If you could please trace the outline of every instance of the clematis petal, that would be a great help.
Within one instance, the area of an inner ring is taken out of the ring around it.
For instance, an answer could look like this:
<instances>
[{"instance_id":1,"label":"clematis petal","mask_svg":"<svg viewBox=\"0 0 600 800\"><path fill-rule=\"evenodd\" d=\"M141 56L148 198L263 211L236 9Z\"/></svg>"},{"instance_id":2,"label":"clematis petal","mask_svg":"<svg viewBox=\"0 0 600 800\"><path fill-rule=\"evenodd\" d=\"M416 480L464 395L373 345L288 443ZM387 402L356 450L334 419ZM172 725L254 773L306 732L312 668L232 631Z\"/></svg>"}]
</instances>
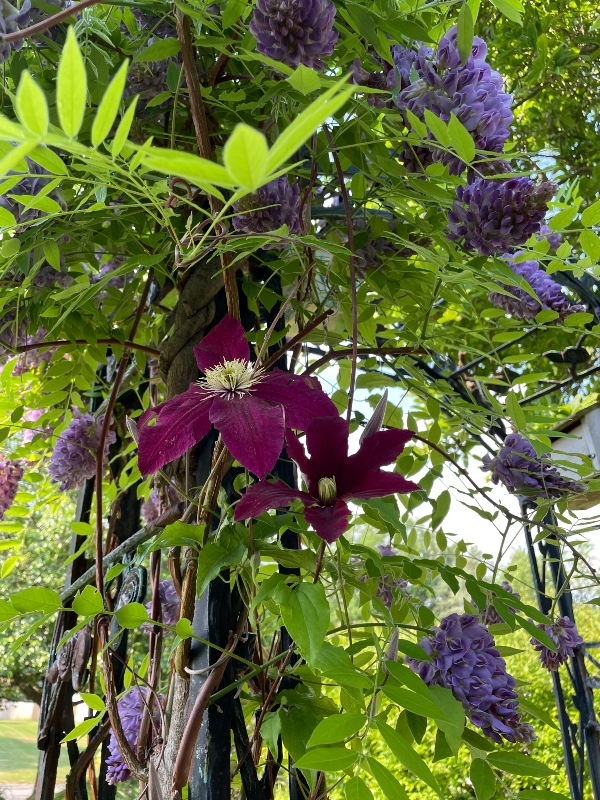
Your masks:
<instances>
[{"instance_id":1,"label":"clematis petal","mask_svg":"<svg viewBox=\"0 0 600 800\"><path fill-rule=\"evenodd\" d=\"M138 465L142 476L155 472L166 464L182 455L190 448L206 436L211 427L209 412L214 397L197 385L191 384L189 389L144 414L140 419L139 434ZM159 414L155 426L147 426L148 421Z\"/></svg>"},{"instance_id":2,"label":"clematis petal","mask_svg":"<svg viewBox=\"0 0 600 800\"><path fill-rule=\"evenodd\" d=\"M338 482L339 495L351 494L355 483L360 481L366 472L394 463L397 458L402 452L406 444L413 436L412 431L396 429L389 429L372 434L364 439L358 452L348 458L344 467L343 473Z\"/></svg>"},{"instance_id":3,"label":"clematis petal","mask_svg":"<svg viewBox=\"0 0 600 800\"><path fill-rule=\"evenodd\" d=\"M230 361L237 359L249 361L250 357L250 348L245 336L245 332L241 323L229 315L225 315L221 321L208 333L200 343L194 346L194 352L199 369L203 372L216 366L225 360Z\"/></svg>"},{"instance_id":4,"label":"clematis petal","mask_svg":"<svg viewBox=\"0 0 600 800\"><path fill-rule=\"evenodd\" d=\"M383 497L393 494L402 494L420 490L419 486L411 481L396 473L379 470L370 470L347 491L340 490L340 495L349 500L349 498L366 500L374 498Z\"/></svg>"},{"instance_id":5,"label":"clematis petal","mask_svg":"<svg viewBox=\"0 0 600 800\"><path fill-rule=\"evenodd\" d=\"M318 417L312 420L306 431L306 441L307 449L311 457L310 471L312 480L317 480L323 477L336 477L342 470L347 459L349 427L347 422L339 416Z\"/></svg>"},{"instance_id":6,"label":"clematis petal","mask_svg":"<svg viewBox=\"0 0 600 800\"><path fill-rule=\"evenodd\" d=\"M350 515L350 510L343 500L338 499L334 505L329 507L321 506L317 505L306 507L304 515L306 520L314 529L317 535L328 543L333 543L344 533L347 528Z\"/></svg>"},{"instance_id":7,"label":"clematis petal","mask_svg":"<svg viewBox=\"0 0 600 800\"><path fill-rule=\"evenodd\" d=\"M307 481L307 483L311 483L311 462L307 456L304 448L295 433L288 429L285 434L286 442L287 455L297 464L300 471Z\"/></svg>"},{"instance_id":8,"label":"clematis petal","mask_svg":"<svg viewBox=\"0 0 600 800\"><path fill-rule=\"evenodd\" d=\"M268 403L249 394L237 399L226 399L218 396L214 399L210 412L210 420L220 432L224 443L235 459L262 480L274 466L283 448L284 436L284 418L281 406Z\"/></svg>"},{"instance_id":9,"label":"clematis petal","mask_svg":"<svg viewBox=\"0 0 600 800\"><path fill-rule=\"evenodd\" d=\"M335 404L323 391L318 379L308 376L297 376L278 369L274 369L264 375L261 381L254 390L254 395L268 401L282 405L285 410L285 419L286 427L305 431L313 418L323 416L337 416L337 410Z\"/></svg>"},{"instance_id":10,"label":"clematis petal","mask_svg":"<svg viewBox=\"0 0 600 800\"><path fill-rule=\"evenodd\" d=\"M256 518L269 509L287 507L296 499L301 499L311 503L313 499L304 493L289 487L281 481L270 482L262 481L251 485L236 505L234 517L234 521L240 521L250 518Z\"/></svg>"}]
</instances>

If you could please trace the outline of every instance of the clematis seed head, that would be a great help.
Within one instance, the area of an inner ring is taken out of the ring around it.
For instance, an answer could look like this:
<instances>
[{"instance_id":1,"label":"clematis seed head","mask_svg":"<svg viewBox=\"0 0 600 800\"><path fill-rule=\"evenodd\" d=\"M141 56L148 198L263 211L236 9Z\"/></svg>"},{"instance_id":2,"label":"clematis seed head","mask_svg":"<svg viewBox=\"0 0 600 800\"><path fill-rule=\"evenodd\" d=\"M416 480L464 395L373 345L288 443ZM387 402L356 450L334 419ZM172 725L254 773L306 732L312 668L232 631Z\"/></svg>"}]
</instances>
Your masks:
<instances>
[{"instance_id":1,"label":"clematis seed head","mask_svg":"<svg viewBox=\"0 0 600 800\"><path fill-rule=\"evenodd\" d=\"M325 506L332 506L337 497L337 487L335 477L330 478L328 477L319 478L318 485L318 492L320 500Z\"/></svg>"}]
</instances>

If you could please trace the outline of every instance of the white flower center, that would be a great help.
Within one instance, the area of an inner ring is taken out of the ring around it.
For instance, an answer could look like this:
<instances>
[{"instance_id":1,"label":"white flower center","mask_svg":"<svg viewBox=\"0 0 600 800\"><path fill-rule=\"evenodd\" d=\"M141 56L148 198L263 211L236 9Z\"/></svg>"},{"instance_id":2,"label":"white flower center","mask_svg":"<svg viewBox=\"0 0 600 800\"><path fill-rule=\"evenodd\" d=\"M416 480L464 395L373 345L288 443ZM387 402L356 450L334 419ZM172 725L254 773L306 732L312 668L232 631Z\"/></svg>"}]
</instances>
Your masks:
<instances>
[{"instance_id":1,"label":"white flower center","mask_svg":"<svg viewBox=\"0 0 600 800\"><path fill-rule=\"evenodd\" d=\"M255 385L261 381L263 373L262 368L254 369L251 363L243 359L237 359L230 361L224 361L212 369L206 370L204 378L198 381L199 385L209 391L228 399L235 399L249 393Z\"/></svg>"},{"instance_id":2,"label":"white flower center","mask_svg":"<svg viewBox=\"0 0 600 800\"><path fill-rule=\"evenodd\" d=\"M337 487L335 477L329 478L330 477L325 477L318 480L318 490L319 498L324 505L329 506L333 505L337 497Z\"/></svg>"}]
</instances>

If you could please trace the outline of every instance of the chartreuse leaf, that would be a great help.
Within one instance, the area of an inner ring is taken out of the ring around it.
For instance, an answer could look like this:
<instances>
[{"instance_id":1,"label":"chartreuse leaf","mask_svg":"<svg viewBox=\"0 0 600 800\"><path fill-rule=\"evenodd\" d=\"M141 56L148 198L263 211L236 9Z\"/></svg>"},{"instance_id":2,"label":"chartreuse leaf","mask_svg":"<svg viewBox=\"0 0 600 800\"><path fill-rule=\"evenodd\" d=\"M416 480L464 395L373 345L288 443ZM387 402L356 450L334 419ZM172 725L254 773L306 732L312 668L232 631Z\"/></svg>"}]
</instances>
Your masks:
<instances>
[{"instance_id":1,"label":"chartreuse leaf","mask_svg":"<svg viewBox=\"0 0 600 800\"><path fill-rule=\"evenodd\" d=\"M518 796L519 800L569 800L566 796L562 794L548 790L542 790L524 790L519 792Z\"/></svg>"},{"instance_id":2,"label":"chartreuse leaf","mask_svg":"<svg viewBox=\"0 0 600 800\"><path fill-rule=\"evenodd\" d=\"M359 776L354 776L346 781L344 788L346 800L374 800L372 792L364 781Z\"/></svg>"},{"instance_id":3,"label":"chartreuse leaf","mask_svg":"<svg viewBox=\"0 0 600 800\"><path fill-rule=\"evenodd\" d=\"M234 184L250 191L254 191L262 185L265 177L268 152L268 146L265 136L259 131L244 123L240 123L235 128L225 145L223 153L224 164Z\"/></svg>"},{"instance_id":4,"label":"chartreuse leaf","mask_svg":"<svg viewBox=\"0 0 600 800\"><path fill-rule=\"evenodd\" d=\"M41 587L31 587L13 594L10 599L14 607L18 612L23 613L40 612L46 614L51 613L61 608L61 601L60 596L57 591Z\"/></svg>"},{"instance_id":5,"label":"chartreuse leaf","mask_svg":"<svg viewBox=\"0 0 600 800\"><path fill-rule=\"evenodd\" d=\"M104 608L102 597L96 589L89 584L81 592L77 594L72 603L73 610L79 615L85 617L94 616L103 612Z\"/></svg>"},{"instance_id":6,"label":"chartreuse leaf","mask_svg":"<svg viewBox=\"0 0 600 800\"><path fill-rule=\"evenodd\" d=\"M62 743L79 739L87 734L97 726L105 714L101 714L101 715L87 719L78 725L61 740Z\"/></svg>"},{"instance_id":7,"label":"chartreuse leaf","mask_svg":"<svg viewBox=\"0 0 600 800\"><path fill-rule=\"evenodd\" d=\"M347 769L354 764L358 757L358 752L342 747L319 747L305 753L299 760L295 762L295 767L305 770L321 770L329 772L342 771Z\"/></svg>"},{"instance_id":8,"label":"chartreuse leaf","mask_svg":"<svg viewBox=\"0 0 600 800\"><path fill-rule=\"evenodd\" d=\"M383 689L383 693L394 703L405 709L421 716L433 719L440 719L448 721L443 711L436 706L432 699L416 693L405 688L388 682Z\"/></svg>"},{"instance_id":9,"label":"chartreuse leaf","mask_svg":"<svg viewBox=\"0 0 600 800\"><path fill-rule=\"evenodd\" d=\"M424 115L427 126L439 142L446 147L450 145L450 138L447 124L428 109L424 109Z\"/></svg>"},{"instance_id":10,"label":"chartreuse leaf","mask_svg":"<svg viewBox=\"0 0 600 800\"><path fill-rule=\"evenodd\" d=\"M485 760L477 758L472 761L469 776L476 794L477 800L490 800L493 796L495 792L495 777L493 771Z\"/></svg>"},{"instance_id":11,"label":"chartreuse leaf","mask_svg":"<svg viewBox=\"0 0 600 800\"><path fill-rule=\"evenodd\" d=\"M81 127L85 111L87 92L87 78L83 58L76 39L74 26L69 26L64 47L60 59L57 72L56 91L56 99L58 115L61 126L69 138L75 138Z\"/></svg>"},{"instance_id":12,"label":"chartreuse leaf","mask_svg":"<svg viewBox=\"0 0 600 800\"><path fill-rule=\"evenodd\" d=\"M448 131L451 143L459 157L466 163L472 162L475 155L475 145L472 136L458 119L455 114L451 114L448 126Z\"/></svg>"},{"instance_id":13,"label":"chartreuse leaf","mask_svg":"<svg viewBox=\"0 0 600 800\"><path fill-rule=\"evenodd\" d=\"M104 702L101 697L95 694L80 692L80 696L83 701L90 709L101 712L105 711L106 707Z\"/></svg>"},{"instance_id":14,"label":"chartreuse leaf","mask_svg":"<svg viewBox=\"0 0 600 800\"><path fill-rule=\"evenodd\" d=\"M115 134L111 147L111 154L113 158L117 158L126 142L134 118L135 110L139 96L136 95L122 118Z\"/></svg>"},{"instance_id":15,"label":"chartreuse leaf","mask_svg":"<svg viewBox=\"0 0 600 800\"><path fill-rule=\"evenodd\" d=\"M0 227L12 227L16 225L16 220L13 214L9 211L3 208L0 208Z\"/></svg>"},{"instance_id":16,"label":"chartreuse leaf","mask_svg":"<svg viewBox=\"0 0 600 800\"><path fill-rule=\"evenodd\" d=\"M553 652L557 652L556 646L552 640L545 631L538 627L529 620L521 616L515 615L515 619L518 624L534 638Z\"/></svg>"},{"instance_id":17,"label":"chartreuse leaf","mask_svg":"<svg viewBox=\"0 0 600 800\"><path fill-rule=\"evenodd\" d=\"M600 199L585 209L584 210L581 215L581 221L584 226L589 227L597 225L600 221Z\"/></svg>"},{"instance_id":18,"label":"chartreuse leaf","mask_svg":"<svg viewBox=\"0 0 600 800\"><path fill-rule=\"evenodd\" d=\"M169 149L157 148L146 148L143 161L145 166L150 169L166 174L182 177L191 182L202 187L207 185L214 184L227 188L232 188L236 185L232 178L224 167L216 163L188 153L176 152Z\"/></svg>"},{"instance_id":19,"label":"chartreuse leaf","mask_svg":"<svg viewBox=\"0 0 600 800\"><path fill-rule=\"evenodd\" d=\"M531 757L518 752L495 751L489 754L487 758L488 762L493 766L510 774L522 776L541 777L546 777L556 773L546 765L536 760Z\"/></svg>"},{"instance_id":20,"label":"chartreuse leaf","mask_svg":"<svg viewBox=\"0 0 600 800\"><path fill-rule=\"evenodd\" d=\"M442 798L443 796L439 786L430 769L422 758L409 744L403 737L387 724L380 722L377 727L387 745L397 760L418 778L429 786Z\"/></svg>"},{"instance_id":21,"label":"chartreuse leaf","mask_svg":"<svg viewBox=\"0 0 600 800\"><path fill-rule=\"evenodd\" d=\"M348 75L337 83L309 105L283 132L278 138L269 152L267 163L267 172L272 173L279 169L317 129L321 124L340 109L355 91L355 86L343 88L348 79Z\"/></svg>"},{"instance_id":22,"label":"chartreuse leaf","mask_svg":"<svg viewBox=\"0 0 600 800\"><path fill-rule=\"evenodd\" d=\"M389 769L371 757L367 757L367 762L373 776L377 782L384 796L389 800L408 800L408 796L404 788L399 782Z\"/></svg>"},{"instance_id":23,"label":"chartreuse leaf","mask_svg":"<svg viewBox=\"0 0 600 800\"><path fill-rule=\"evenodd\" d=\"M600 237L593 231L584 230L580 235L580 244L587 255L595 262L600 258Z\"/></svg>"},{"instance_id":24,"label":"chartreuse leaf","mask_svg":"<svg viewBox=\"0 0 600 800\"><path fill-rule=\"evenodd\" d=\"M21 141L26 138L24 130L22 126L9 119L3 115L0 114L0 140L5 141L10 141L12 142Z\"/></svg>"},{"instance_id":25,"label":"chartreuse leaf","mask_svg":"<svg viewBox=\"0 0 600 800\"><path fill-rule=\"evenodd\" d=\"M474 31L474 22L472 12L468 2L464 2L459 13L457 23L457 44L459 55L464 65L471 53Z\"/></svg>"},{"instance_id":26,"label":"chartreuse leaf","mask_svg":"<svg viewBox=\"0 0 600 800\"><path fill-rule=\"evenodd\" d=\"M320 88L321 82L318 73L314 70L302 64L300 64L293 74L286 79L291 86L302 94L307 95Z\"/></svg>"},{"instance_id":27,"label":"chartreuse leaf","mask_svg":"<svg viewBox=\"0 0 600 800\"><path fill-rule=\"evenodd\" d=\"M19 119L26 129L38 136L43 136L47 133L49 121L47 104L44 92L34 80L28 70L23 70L16 96L16 112Z\"/></svg>"},{"instance_id":28,"label":"chartreuse leaf","mask_svg":"<svg viewBox=\"0 0 600 800\"><path fill-rule=\"evenodd\" d=\"M0 599L0 623L5 622L12 619L17 616L17 610L10 601Z\"/></svg>"},{"instance_id":29,"label":"chartreuse leaf","mask_svg":"<svg viewBox=\"0 0 600 800\"><path fill-rule=\"evenodd\" d=\"M522 408L518 400L517 394L511 390L506 397L506 411L515 426L519 430L523 430L526 426L526 419Z\"/></svg>"},{"instance_id":30,"label":"chartreuse leaf","mask_svg":"<svg viewBox=\"0 0 600 800\"><path fill-rule=\"evenodd\" d=\"M320 722L314 730L308 742L307 747L313 747L318 745L331 744L341 742L357 733L366 723L367 720L365 714L355 713L346 713L342 714L335 714L324 719Z\"/></svg>"},{"instance_id":31,"label":"chartreuse leaf","mask_svg":"<svg viewBox=\"0 0 600 800\"><path fill-rule=\"evenodd\" d=\"M278 587L284 591L280 609L284 624L306 660L310 664L316 663L318 654L326 636L329 626L330 610L324 588L320 583L312 584L304 582L292 590L283 586Z\"/></svg>"},{"instance_id":32,"label":"chartreuse leaf","mask_svg":"<svg viewBox=\"0 0 600 800\"><path fill-rule=\"evenodd\" d=\"M512 21L520 25L522 24L521 15L524 11L524 8L520 0L491 0L492 4L506 17Z\"/></svg>"},{"instance_id":33,"label":"chartreuse leaf","mask_svg":"<svg viewBox=\"0 0 600 800\"><path fill-rule=\"evenodd\" d=\"M137 628L149 620L148 612L144 605L140 603L134 602L123 606L115 612L116 619L120 626L124 628Z\"/></svg>"},{"instance_id":34,"label":"chartreuse leaf","mask_svg":"<svg viewBox=\"0 0 600 800\"><path fill-rule=\"evenodd\" d=\"M92 145L96 148L103 142L110 131L116 118L124 89L127 75L128 65L128 60L125 60L105 91L99 106L92 126L91 137Z\"/></svg>"}]
</instances>

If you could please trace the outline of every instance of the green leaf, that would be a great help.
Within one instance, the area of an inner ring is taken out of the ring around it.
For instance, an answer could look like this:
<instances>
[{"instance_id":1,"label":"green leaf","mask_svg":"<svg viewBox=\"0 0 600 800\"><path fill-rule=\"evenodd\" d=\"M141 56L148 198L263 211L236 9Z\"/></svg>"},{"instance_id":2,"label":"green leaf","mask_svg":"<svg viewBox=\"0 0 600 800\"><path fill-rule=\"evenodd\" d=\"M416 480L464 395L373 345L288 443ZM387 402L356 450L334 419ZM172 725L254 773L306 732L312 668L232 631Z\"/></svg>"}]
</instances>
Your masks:
<instances>
[{"instance_id":1,"label":"green leaf","mask_svg":"<svg viewBox=\"0 0 600 800\"><path fill-rule=\"evenodd\" d=\"M267 172L272 173L279 169L319 127L326 120L337 112L343 106L356 90L354 86L344 87L349 77L345 77L324 93L299 114L277 139L269 152L267 162Z\"/></svg>"},{"instance_id":2,"label":"green leaf","mask_svg":"<svg viewBox=\"0 0 600 800\"><path fill-rule=\"evenodd\" d=\"M223 30L226 30L234 25L243 13L248 4L248 0L228 0L227 4L222 14L222 18L221 19Z\"/></svg>"},{"instance_id":3,"label":"green leaf","mask_svg":"<svg viewBox=\"0 0 600 800\"><path fill-rule=\"evenodd\" d=\"M346 781L344 788L346 800L374 800L372 792L364 781L359 776L354 776Z\"/></svg>"},{"instance_id":4,"label":"green leaf","mask_svg":"<svg viewBox=\"0 0 600 800\"><path fill-rule=\"evenodd\" d=\"M25 132L21 126L1 114L0 115L0 140L13 142L18 141L23 141L25 138Z\"/></svg>"},{"instance_id":5,"label":"green leaf","mask_svg":"<svg viewBox=\"0 0 600 800\"><path fill-rule=\"evenodd\" d=\"M213 162L188 153L177 152L164 148L149 148L145 151L144 164L148 169L156 170L165 174L181 177L203 188L214 184L228 188L233 188L235 184L225 167Z\"/></svg>"},{"instance_id":6,"label":"green leaf","mask_svg":"<svg viewBox=\"0 0 600 800\"><path fill-rule=\"evenodd\" d=\"M57 70L56 93L56 99L58 115L61 126L68 137L75 138L80 129L84 118L87 94L87 78L83 58L76 39L74 26L69 26L65 42Z\"/></svg>"},{"instance_id":7,"label":"green leaf","mask_svg":"<svg viewBox=\"0 0 600 800\"><path fill-rule=\"evenodd\" d=\"M506 17L512 21L520 25L522 24L521 15L524 10L523 5L517 0L491 0L492 4Z\"/></svg>"},{"instance_id":8,"label":"green leaf","mask_svg":"<svg viewBox=\"0 0 600 800\"><path fill-rule=\"evenodd\" d=\"M454 698L451 690L438 686L430 686L430 691L434 698L436 704L443 712L448 721L441 718L436 718L436 723L440 729L444 732L447 743L456 756L461 745L461 741L465 726L465 714L461 703Z\"/></svg>"},{"instance_id":9,"label":"green leaf","mask_svg":"<svg viewBox=\"0 0 600 800\"><path fill-rule=\"evenodd\" d=\"M225 167L234 184L250 191L255 191L265 182L268 147L265 136L259 131L244 123L240 123L234 128L233 132L226 142L223 153L223 159Z\"/></svg>"},{"instance_id":10,"label":"green leaf","mask_svg":"<svg viewBox=\"0 0 600 800\"><path fill-rule=\"evenodd\" d=\"M106 574L105 579L106 583L107 583L120 575L125 569L125 565L120 563L121 564L116 564L111 567Z\"/></svg>"},{"instance_id":11,"label":"green leaf","mask_svg":"<svg viewBox=\"0 0 600 800\"><path fill-rule=\"evenodd\" d=\"M558 730L558 727L548 712L548 711L529 701L529 699L525 700L521 697L519 697L519 709L531 715L540 720L550 727Z\"/></svg>"},{"instance_id":12,"label":"green leaf","mask_svg":"<svg viewBox=\"0 0 600 800\"><path fill-rule=\"evenodd\" d=\"M185 618L181 618L176 624L175 629L177 635L182 639L186 639L190 638L194 635L193 630L192 624L189 619Z\"/></svg>"},{"instance_id":13,"label":"green leaf","mask_svg":"<svg viewBox=\"0 0 600 800\"><path fill-rule=\"evenodd\" d=\"M16 108L17 116L27 130L38 136L44 136L47 132L49 124L47 102L43 91L34 80L28 70L23 70L16 96Z\"/></svg>"},{"instance_id":14,"label":"green leaf","mask_svg":"<svg viewBox=\"0 0 600 800\"><path fill-rule=\"evenodd\" d=\"M427 136L427 127L410 109L406 109L406 114L410 125L419 136L424 140Z\"/></svg>"},{"instance_id":15,"label":"green leaf","mask_svg":"<svg viewBox=\"0 0 600 800\"><path fill-rule=\"evenodd\" d=\"M372 688L372 681L365 675L357 670L346 651L342 647L334 646L328 642L324 642L319 652L316 662L324 677L329 679L343 686L348 686L361 689L368 689Z\"/></svg>"},{"instance_id":16,"label":"green leaf","mask_svg":"<svg viewBox=\"0 0 600 800\"><path fill-rule=\"evenodd\" d=\"M548 220L548 226L554 231L567 227L574 219L577 214L578 208L577 206L573 206L562 210Z\"/></svg>"},{"instance_id":17,"label":"green leaf","mask_svg":"<svg viewBox=\"0 0 600 800\"><path fill-rule=\"evenodd\" d=\"M383 688L383 693L393 702L405 709L419 715L433 719L440 719L448 721L443 711L437 707L432 699L428 698L404 688L393 684L387 683Z\"/></svg>"},{"instance_id":18,"label":"green leaf","mask_svg":"<svg viewBox=\"0 0 600 800\"><path fill-rule=\"evenodd\" d=\"M324 642L329 626L330 610L324 588L320 583L314 584L303 582L293 590L288 589L287 594L280 608L284 624L309 665L318 665L316 658Z\"/></svg>"},{"instance_id":19,"label":"green leaf","mask_svg":"<svg viewBox=\"0 0 600 800\"><path fill-rule=\"evenodd\" d=\"M49 172L55 175L67 175L68 171L66 166L62 159L52 150L39 144L29 155L30 159L41 166Z\"/></svg>"},{"instance_id":20,"label":"green leaf","mask_svg":"<svg viewBox=\"0 0 600 800\"><path fill-rule=\"evenodd\" d=\"M595 232L586 230L580 234L580 242L581 246L587 255L595 262L600 258L600 237Z\"/></svg>"},{"instance_id":21,"label":"green leaf","mask_svg":"<svg viewBox=\"0 0 600 800\"><path fill-rule=\"evenodd\" d=\"M6 577L10 574L20 559L20 555L13 555L6 559L2 565L2 568L0 574L0 578L4 579Z\"/></svg>"},{"instance_id":22,"label":"green leaf","mask_svg":"<svg viewBox=\"0 0 600 800\"><path fill-rule=\"evenodd\" d=\"M7 600L0 599L0 622L5 622L12 619L16 617L18 612L11 602Z\"/></svg>"},{"instance_id":23,"label":"green leaf","mask_svg":"<svg viewBox=\"0 0 600 800\"><path fill-rule=\"evenodd\" d=\"M134 62L148 62L159 61L173 56L180 52L180 47L178 39L174 38L156 39L152 44L138 52L134 57Z\"/></svg>"},{"instance_id":24,"label":"green leaf","mask_svg":"<svg viewBox=\"0 0 600 800\"><path fill-rule=\"evenodd\" d=\"M132 629L137 628L149 620L149 615L144 605L137 602L132 602L122 607L115 612L115 616L120 626L124 628L128 628Z\"/></svg>"},{"instance_id":25,"label":"green leaf","mask_svg":"<svg viewBox=\"0 0 600 800\"><path fill-rule=\"evenodd\" d=\"M95 711L102 712L106 710L105 704L101 697L95 694L80 692L80 696L84 703L91 709Z\"/></svg>"},{"instance_id":26,"label":"green leaf","mask_svg":"<svg viewBox=\"0 0 600 800\"><path fill-rule=\"evenodd\" d=\"M443 146L448 147L450 144L450 138L447 124L428 109L424 109L424 113L425 121L429 129L435 137Z\"/></svg>"},{"instance_id":27,"label":"green leaf","mask_svg":"<svg viewBox=\"0 0 600 800\"><path fill-rule=\"evenodd\" d=\"M128 64L128 60L125 60L118 71L109 84L103 96L99 106L92 126L91 137L92 145L96 148L103 142L110 131L113 125L117 115L125 86L127 76Z\"/></svg>"},{"instance_id":28,"label":"green leaf","mask_svg":"<svg viewBox=\"0 0 600 800\"><path fill-rule=\"evenodd\" d=\"M522 776L541 777L546 777L555 774L555 771L550 768L546 765L536 760L531 757L518 752L495 751L489 754L487 758L488 762L493 766L510 774Z\"/></svg>"},{"instance_id":29,"label":"green leaf","mask_svg":"<svg viewBox=\"0 0 600 800\"><path fill-rule=\"evenodd\" d=\"M211 542L204 546L200 552L198 560L197 583L197 593L198 597L202 596L211 580L217 577L223 568L238 563L241 559L245 551L245 546L241 544L231 552L217 544Z\"/></svg>"},{"instance_id":30,"label":"green leaf","mask_svg":"<svg viewBox=\"0 0 600 800\"><path fill-rule=\"evenodd\" d=\"M81 592L77 594L72 603L73 610L79 615L85 617L94 616L104 611L104 606L102 598L97 589L88 584Z\"/></svg>"},{"instance_id":31,"label":"green leaf","mask_svg":"<svg viewBox=\"0 0 600 800\"><path fill-rule=\"evenodd\" d=\"M451 496L448 490L443 490L435 500L435 504L431 522L432 529L434 530L440 526L450 510L451 502Z\"/></svg>"},{"instance_id":32,"label":"green leaf","mask_svg":"<svg viewBox=\"0 0 600 800\"><path fill-rule=\"evenodd\" d=\"M151 550L157 550L165 547L182 546L194 547L199 550L203 545L205 530L205 524L194 525L180 521L170 524L165 527L162 533L158 535L151 546Z\"/></svg>"},{"instance_id":33,"label":"green leaf","mask_svg":"<svg viewBox=\"0 0 600 800\"><path fill-rule=\"evenodd\" d=\"M321 82L318 73L314 70L301 64L287 80L291 86L302 94L307 95L317 90L321 87Z\"/></svg>"},{"instance_id":34,"label":"green leaf","mask_svg":"<svg viewBox=\"0 0 600 800\"><path fill-rule=\"evenodd\" d=\"M390 750L398 761L418 778L429 786L442 798L443 796L435 778L427 765L420 755L413 749L403 737L387 724L380 722L377 727Z\"/></svg>"},{"instance_id":35,"label":"green leaf","mask_svg":"<svg viewBox=\"0 0 600 800\"><path fill-rule=\"evenodd\" d=\"M111 154L113 158L117 158L126 142L134 117L136 107L139 95L136 95L133 99L120 122L111 146Z\"/></svg>"},{"instance_id":36,"label":"green leaf","mask_svg":"<svg viewBox=\"0 0 600 800\"><path fill-rule=\"evenodd\" d=\"M44 255L49 264L56 269L60 271L60 252L57 244L54 239L49 238L44 241Z\"/></svg>"},{"instance_id":37,"label":"green leaf","mask_svg":"<svg viewBox=\"0 0 600 800\"><path fill-rule=\"evenodd\" d=\"M252 610L266 599L272 596L278 585L286 581L286 575L276 572L261 583L259 588L250 605L250 610Z\"/></svg>"},{"instance_id":38,"label":"green leaf","mask_svg":"<svg viewBox=\"0 0 600 800\"><path fill-rule=\"evenodd\" d=\"M508 392L506 399L506 412L518 430L524 430L526 427L526 420L524 412L519 403L517 394L512 390Z\"/></svg>"},{"instance_id":39,"label":"green leaf","mask_svg":"<svg viewBox=\"0 0 600 800\"><path fill-rule=\"evenodd\" d=\"M314 730L308 742L307 747L313 747L318 745L331 744L341 742L357 733L366 724L367 720L366 715L358 713L345 713L341 714L335 714L324 719L320 722Z\"/></svg>"},{"instance_id":40,"label":"green leaf","mask_svg":"<svg viewBox=\"0 0 600 800\"><path fill-rule=\"evenodd\" d=\"M600 199L584 210L581 214L581 222L586 227L591 227L600 223Z\"/></svg>"},{"instance_id":41,"label":"green leaf","mask_svg":"<svg viewBox=\"0 0 600 800\"><path fill-rule=\"evenodd\" d=\"M473 41L474 29L474 22L472 12L468 2L464 2L459 13L457 23L457 44L459 55L463 64L465 64L471 53Z\"/></svg>"},{"instance_id":42,"label":"green leaf","mask_svg":"<svg viewBox=\"0 0 600 800\"><path fill-rule=\"evenodd\" d=\"M371 757L367 757L367 763L384 796L389 800L408 800L408 796L404 788L399 782L389 769Z\"/></svg>"},{"instance_id":43,"label":"green leaf","mask_svg":"<svg viewBox=\"0 0 600 800\"><path fill-rule=\"evenodd\" d=\"M14 227L16 224L16 220L13 214L9 211L3 208L0 208L0 227L7 228Z\"/></svg>"},{"instance_id":44,"label":"green leaf","mask_svg":"<svg viewBox=\"0 0 600 800\"><path fill-rule=\"evenodd\" d=\"M267 744L272 754L276 757L278 752L279 737L281 733L281 719L278 712L270 712L265 715L260 731L262 737Z\"/></svg>"},{"instance_id":45,"label":"green leaf","mask_svg":"<svg viewBox=\"0 0 600 800\"><path fill-rule=\"evenodd\" d=\"M419 645L409 640L399 639L398 646L399 651L411 658L431 662L432 660L431 656Z\"/></svg>"},{"instance_id":46,"label":"green leaf","mask_svg":"<svg viewBox=\"0 0 600 800\"><path fill-rule=\"evenodd\" d=\"M534 638L542 644L549 648L553 652L557 652L556 646L552 640L545 631L538 627L529 620L521 616L515 615L515 619L518 624Z\"/></svg>"},{"instance_id":47,"label":"green leaf","mask_svg":"<svg viewBox=\"0 0 600 800\"><path fill-rule=\"evenodd\" d=\"M49 614L61 608L61 601L60 596L57 591L41 587L32 587L18 592L11 596L10 600L18 612L22 613L41 612L45 614Z\"/></svg>"},{"instance_id":48,"label":"green leaf","mask_svg":"<svg viewBox=\"0 0 600 800\"><path fill-rule=\"evenodd\" d=\"M524 790L519 792L518 796L519 800L570 800L565 795L548 790Z\"/></svg>"},{"instance_id":49,"label":"green leaf","mask_svg":"<svg viewBox=\"0 0 600 800\"><path fill-rule=\"evenodd\" d=\"M295 767L304 770L321 770L329 772L343 771L352 766L358 758L358 752L347 749L343 747L320 747L309 751L302 756L299 760L295 762Z\"/></svg>"},{"instance_id":50,"label":"green leaf","mask_svg":"<svg viewBox=\"0 0 600 800\"><path fill-rule=\"evenodd\" d=\"M459 157L466 163L471 163L475 155L475 145L471 135L458 119L454 113L452 113L448 125L448 131L451 143Z\"/></svg>"},{"instance_id":51,"label":"green leaf","mask_svg":"<svg viewBox=\"0 0 600 800\"><path fill-rule=\"evenodd\" d=\"M87 734L97 726L105 714L101 714L101 715L87 719L78 725L60 741L62 743L79 739Z\"/></svg>"},{"instance_id":52,"label":"green leaf","mask_svg":"<svg viewBox=\"0 0 600 800\"><path fill-rule=\"evenodd\" d=\"M493 796L495 792L495 777L493 771L485 760L477 758L472 761L469 776L475 790L477 800L490 800Z\"/></svg>"}]
</instances>

